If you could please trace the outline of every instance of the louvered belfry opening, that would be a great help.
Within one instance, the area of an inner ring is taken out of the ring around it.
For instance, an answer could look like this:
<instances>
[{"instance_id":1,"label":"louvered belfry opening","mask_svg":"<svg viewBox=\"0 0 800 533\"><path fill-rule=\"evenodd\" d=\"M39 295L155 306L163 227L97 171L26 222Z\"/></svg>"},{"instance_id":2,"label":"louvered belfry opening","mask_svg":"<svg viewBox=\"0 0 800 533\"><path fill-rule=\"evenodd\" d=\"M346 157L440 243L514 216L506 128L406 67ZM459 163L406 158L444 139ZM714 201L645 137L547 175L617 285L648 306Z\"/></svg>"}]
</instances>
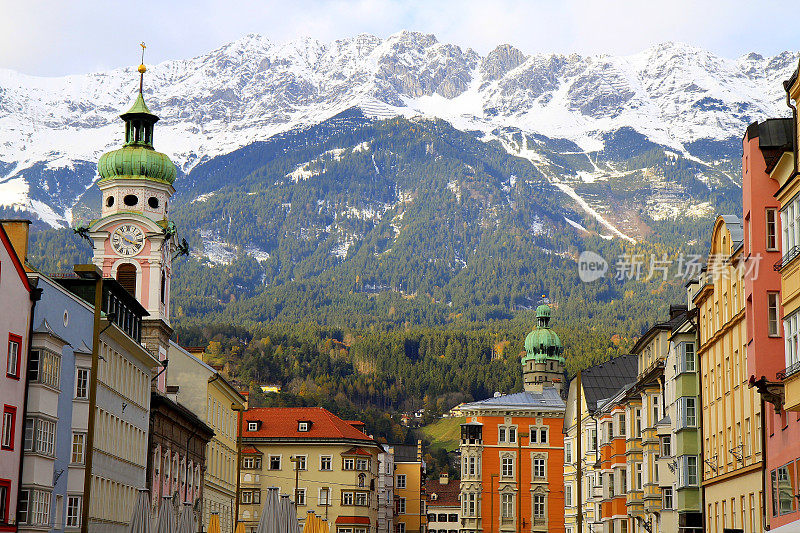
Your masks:
<instances>
[{"instance_id":1,"label":"louvered belfry opening","mask_svg":"<svg viewBox=\"0 0 800 533\"><path fill-rule=\"evenodd\" d=\"M117 280L134 298L136 295L136 280L137 272L135 266L126 262L125 264L120 265L117 271Z\"/></svg>"}]
</instances>

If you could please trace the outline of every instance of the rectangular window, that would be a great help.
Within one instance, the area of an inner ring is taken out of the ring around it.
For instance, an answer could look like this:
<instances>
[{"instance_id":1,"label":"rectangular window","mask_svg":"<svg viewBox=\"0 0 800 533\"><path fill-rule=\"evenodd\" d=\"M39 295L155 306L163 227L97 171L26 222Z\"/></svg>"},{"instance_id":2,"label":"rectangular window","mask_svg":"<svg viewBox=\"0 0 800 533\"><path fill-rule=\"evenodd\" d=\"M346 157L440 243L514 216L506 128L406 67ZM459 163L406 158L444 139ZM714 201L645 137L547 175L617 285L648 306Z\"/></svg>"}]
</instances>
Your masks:
<instances>
[{"instance_id":1,"label":"rectangular window","mask_svg":"<svg viewBox=\"0 0 800 533\"><path fill-rule=\"evenodd\" d=\"M546 428L540 428L539 433L539 442L542 444L547 444L548 438L548 428L544 427Z\"/></svg>"},{"instance_id":2,"label":"rectangular window","mask_svg":"<svg viewBox=\"0 0 800 533\"><path fill-rule=\"evenodd\" d=\"M406 512L406 498L402 497L401 496L398 500L398 513L401 514L405 514Z\"/></svg>"},{"instance_id":3,"label":"rectangular window","mask_svg":"<svg viewBox=\"0 0 800 533\"><path fill-rule=\"evenodd\" d=\"M564 445L565 447L565 463L570 464L572 463L572 445L571 441L566 441Z\"/></svg>"},{"instance_id":4,"label":"rectangular window","mask_svg":"<svg viewBox=\"0 0 800 533\"><path fill-rule=\"evenodd\" d=\"M635 412L635 432L634 436L637 438L641 438L642 434L642 425L641 408L636 407Z\"/></svg>"},{"instance_id":5,"label":"rectangular window","mask_svg":"<svg viewBox=\"0 0 800 533\"><path fill-rule=\"evenodd\" d=\"M696 370L696 363L694 346L694 342L683 342L678 345L679 350L678 351L679 355L678 362L678 373L695 372Z\"/></svg>"},{"instance_id":6,"label":"rectangular window","mask_svg":"<svg viewBox=\"0 0 800 533\"><path fill-rule=\"evenodd\" d=\"M8 519L9 501L11 484L10 480L0 480L0 523L4 524L8 524Z\"/></svg>"},{"instance_id":7,"label":"rectangular window","mask_svg":"<svg viewBox=\"0 0 800 533\"><path fill-rule=\"evenodd\" d=\"M545 496L537 494L538 495L534 495L533 501L534 513L534 518L543 519L546 515L546 511Z\"/></svg>"},{"instance_id":8,"label":"rectangular window","mask_svg":"<svg viewBox=\"0 0 800 533\"><path fill-rule=\"evenodd\" d=\"M76 382L75 399L88 399L88 395L89 375L90 369L84 368L78 368L76 374Z\"/></svg>"},{"instance_id":9,"label":"rectangular window","mask_svg":"<svg viewBox=\"0 0 800 533\"><path fill-rule=\"evenodd\" d=\"M792 483L793 465L790 463L787 465L782 466L777 469L777 489L779 506L779 514L784 514L794 512L794 499ZM775 491L773 488L773 495Z\"/></svg>"},{"instance_id":10,"label":"rectangular window","mask_svg":"<svg viewBox=\"0 0 800 533\"><path fill-rule=\"evenodd\" d=\"M7 375L14 378L19 378L19 354L22 341L21 337L13 334L9 334L7 361Z\"/></svg>"},{"instance_id":11,"label":"rectangular window","mask_svg":"<svg viewBox=\"0 0 800 533\"><path fill-rule=\"evenodd\" d=\"M508 442L511 443L516 443L516 428L514 427L509 427L508 430Z\"/></svg>"},{"instance_id":12,"label":"rectangular window","mask_svg":"<svg viewBox=\"0 0 800 533\"><path fill-rule=\"evenodd\" d=\"M364 492L356 492L354 496L355 498L355 505L358 506L368 506L368 494Z\"/></svg>"},{"instance_id":13,"label":"rectangular window","mask_svg":"<svg viewBox=\"0 0 800 533\"><path fill-rule=\"evenodd\" d=\"M398 474L397 476L396 485L398 489L405 489L406 487L406 475L404 474Z\"/></svg>"},{"instance_id":14,"label":"rectangular window","mask_svg":"<svg viewBox=\"0 0 800 533\"><path fill-rule=\"evenodd\" d=\"M538 442L538 428L531 426L529 428L529 432L530 444L533 444Z\"/></svg>"},{"instance_id":15,"label":"rectangular window","mask_svg":"<svg viewBox=\"0 0 800 533\"><path fill-rule=\"evenodd\" d=\"M248 431L252 432L253 431L257 431L258 429L258 423L254 421L250 421L249 423L248 421Z\"/></svg>"},{"instance_id":16,"label":"rectangular window","mask_svg":"<svg viewBox=\"0 0 800 533\"><path fill-rule=\"evenodd\" d=\"M13 406L5 405L3 412L2 440L1 444L3 449L9 450L13 450L14 446L16 415L17 408Z\"/></svg>"},{"instance_id":17,"label":"rectangular window","mask_svg":"<svg viewBox=\"0 0 800 533\"><path fill-rule=\"evenodd\" d=\"M800 361L800 313L796 312L784 319L785 347L785 359L787 368Z\"/></svg>"},{"instance_id":18,"label":"rectangular window","mask_svg":"<svg viewBox=\"0 0 800 533\"><path fill-rule=\"evenodd\" d=\"M306 462L307 456L303 455L298 455L294 457L295 469L303 471L307 470L306 465L307 467Z\"/></svg>"},{"instance_id":19,"label":"rectangular window","mask_svg":"<svg viewBox=\"0 0 800 533\"><path fill-rule=\"evenodd\" d=\"M30 381L38 381L38 375L40 355L40 350L31 350L30 353L28 365L28 374L27 376Z\"/></svg>"},{"instance_id":20,"label":"rectangular window","mask_svg":"<svg viewBox=\"0 0 800 533\"><path fill-rule=\"evenodd\" d=\"M368 471L370 467L369 466L369 460L367 459L358 458L357 460L356 458L356 470L364 471Z\"/></svg>"},{"instance_id":21,"label":"rectangular window","mask_svg":"<svg viewBox=\"0 0 800 533\"><path fill-rule=\"evenodd\" d=\"M635 463L635 483L636 481L635 488L637 490L642 490L643 482L643 467L641 462L637 462L639 463Z\"/></svg>"},{"instance_id":22,"label":"rectangular window","mask_svg":"<svg viewBox=\"0 0 800 533\"><path fill-rule=\"evenodd\" d=\"M513 495L505 493L501 497L501 517L506 520L513 519L514 515L513 504Z\"/></svg>"},{"instance_id":23,"label":"rectangular window","mask_svg":"<svg viewBox=\"0 0 800 533\"><path fill-rule=\"evenodd\" d=\"M620 472L620 476L621 494L626 494L628 490L627 487L627 470L625 469L621 469Z\"/></svg>"},{"instance_id":24,"label":"rectangular window","mask_svg":"<svg viewBox=\"0 0 800 533\"><path fill-rule=\"evenodd\" d=\"M767 251L775 251L778 249L777 240L777 210L774 208L766 208L766 245Z\"/></svg>"},{"instance_id":25,"label":"rectangular window","mask_svg":"<svg viewBox=\"0 0 800 533\"><path fill-rule=\"evenodd\" d=\"M623 413L617 415L617 435L621 437L626 437L626 423L625 414Z\"/></svg>"},{"instance_id":26,"label":"rectangular window","mask_svg":"<svg viewBox=\"0 0 800 533\"><path fill-rule=\"evenodd\" d=\"M28 524L29 516L30 492L29 490L21 490L19 494L17 510L17 520L18 524Z\"/></svg>"},{"instance_id":27,"label":"rectangular window","mask_svg":"<svg viewBox=\"0 0 800 533\"><path fill-rule=\"evenodd\" d=\"M678 467L677 484L678 488L698 486L698 456L683 455L678 457Z\"/></svg>"},{"instance_id":28,"label":"rectangular window","mask_svg":"<svg viewBox=\"0 0 800 533\"><path fill-rule=\"evenodd\" d=\"M673 509L673 491L672 487L664 487L660 490L662 490L662 508L666 510Z\"/></svg>"},{"instance_id":29,"label":"rectangular window","mask_svg":"<svg viewBox=\"0 0 800 533\"><path fill-rule=\"evenodd\" d=\"M352 506L353 504L353 493L351 492L343 492L342 495L342 505L345 506Z\"/></svg>"},{"instance_id":30,"label":"rectangular window","mask_svg":"<svg viewBox=\"0 0 800 533\"><path fill-rule=\"evenodd\" d=\"M326 487L319 489L319 506L326 506L330 505L330 489Z\"/></svg>"},{"instance_id":31,"label":"rectangular window","mask_svg":"<svg viewBox=\"0 0 800 533\"><path fill-rule=\"evenodd\" d=\"M343 461L343 470L355 470L355 460L352 458L344 458Z\"/></svg>"},{"instance_id":32,"label":"rectangular window","mask_svg":"<svg viewBox=\"0 0 800 533\"><path fill-rule=\"evenodd\" d=\"M244 490L242 491L241 492L241 503L247 505L252 504L252 492L248 490Z\"/></svg>"},{"instance_id":33,"label":"rectangular window","mask_svg":"<svg viewBox=\"0 0 800 533\"><path fill-rule=\"evenodd\" d=\"M696 398L692 397L680 397L678 403L678 419L676 429L693 428L697 427Z\"/></svg>"},{"instance_id":34,"label":"rectangular window","mask_svg":"<svg viewBox=\"0 0 800 533\"><path fill-rule=\"evenodd\" d=\"M779 315L780 313L779 308L780 302L779 293L775 292L767 292L768 304L768 335L775 337L780 336L779 327Z\"/></svg>"},{"instance_id":35,"label":"rectangular window","mask_svg":"<svg viewBox=\"0 0 800 533\"><path fill-rule=\"evenodd\" d=\"M565 483L564 487L565 495L565 507L571 507L573 506L573 502L572 485L569 483Z\"/></svg>"},{"instance_id":36,"label":"rectangular window","mask_svg":"<svg viewBox=\"0 0 800 533\"><path fill-rule=\"evenodd\" d=\"M502 458L502 462L501 477L513 477L513 458L509 457Z\"/></svg>"},{"instance_id":37,"label":"rectangular window","mask_svg":"<svg viewBox=\"0 0 800 533\"><path fill-rule=\"evenodd\" d=\"M661 438L661 455L664 457L672 457L671 450L671 435L663 435Z\"/></svg>"},{"instance_id":38,"label":"rectangular window","mask_svg":"<svg viewBox=\"0 0 800 533\"><path fill-rule=\"evenodd\" d=\"M281 456L279 455L271 455L269 458L269 469L272 470L281 470Z\"/></svg>"},{"instance_id":39,"label":"rectangular window","mask_svg":"<svg viewBox=\"0 0 800 533\"><path fill-rule=\"evenodd\" d=\"M608 494L609 498L614 498L615 494L615 477L613 473L609 473L608 476Z\"/></svg>"},{"instance_id":40,"label":"rectangular window","mask_svg":"<svg viewBox=\"0 0 800 533\"><path fill-rule=\"evenodd\" d=\"M333 470L332 469L332 456L321 456L320 459L320 470L327 471Z\"/></svg>"},{"instance_id":41,"label":"rectangular window","mask_svg":"<svg viewBox=\"0 0 800 533\"><path fill-rule=\"evenodd\" d=\"M545 459L539 458L535 458L533 461L533 472L534 478L542 478L540 479L546 478L546 464Z\"/></svg>"},{"instance_id":42,"label":"rectangular window","mask_svg":"<svg viewBox=\"0 0 800 533\"><path fill-rule=\"evenodd\" d=\"M505 443L506 441L506 428L501 426L500 426L498 432L499 430L498 441L500 443Z\"/></svg>"},{"instance_id":43,"label":"rectangular window","mask_svg":"<svg viewBox=\"0 0 800 533\"><path fill-rule=\"evenodd\" d=\"M84 464L84 456L86 433L73 433L72 438L71 463L76 464Z\"/></svg>"},{"instance_id":44,"label":"rectangular window","mask_svg":"<svg viewBox=\"0 0 800 533\"><path fill-rule=\"evenodd\" d=\"M296 505L306 505L306 489L304 488L298 488L296 491L295 495L295 499Z\"/></svg>"}]
</instances>

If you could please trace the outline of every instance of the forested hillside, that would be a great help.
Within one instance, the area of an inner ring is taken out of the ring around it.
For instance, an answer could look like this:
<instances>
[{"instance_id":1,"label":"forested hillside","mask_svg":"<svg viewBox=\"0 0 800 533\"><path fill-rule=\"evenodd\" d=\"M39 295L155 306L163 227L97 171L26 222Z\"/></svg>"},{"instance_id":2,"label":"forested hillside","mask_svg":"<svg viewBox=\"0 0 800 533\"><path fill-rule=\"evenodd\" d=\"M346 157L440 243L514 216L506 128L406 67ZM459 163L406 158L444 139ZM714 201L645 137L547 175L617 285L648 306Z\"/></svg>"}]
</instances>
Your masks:
<instances>
[{"instance_id":1,"label":"forested hillside","mask_svg":"<svg viewBox=\"0 0 800 533\"><path fill-rule=\"evenodd\" d=\"M424 407L431 413L443 412L459 402L522 389L518 358L525 335L534 326L533 308L545 296L553 307L553 325L565 344L569 371L627 351L647 327L663 317L669 304L683 302L683 279L673 263L665 280L660 273L647 280L651 256L677 261L682 255L704 254L713 212L736 212L736 187L728 177L734 166L728 159L713 167L674 156L662 147L634 139L611 154L576 154L569 142L505 132L488 142L441 121L394 119L375 122L353 110L309 129L292 131L199 165L189 176L178 177L171 215L192 252L174 262L172 313L177 339L184 345L206 345L236 380L253 389L255 403L322 404L344 415L366 418L375 433L406 439L408 434L385 414ZM28 256L45 272L60 272L90 257L90 246L68 230L36 231ZM583 198L600 197L613 208L607 216L637 232L637 243L610 235L608 225L582 208L562 188L565 184ZM576 258L587 249L607 259L610 271L600 280L584 284L578 277ZM665 195L670 202L706 203L707 213L653 216L652 204ZM616 264L637 253L643 258L641 275L615 279ZM258 394L257 384L279 383L286 392L275 398ZM92 192L76 209L85 219L94 215ZM575 179L591 162L595 180Z\"/></svg>"}]
</instances>

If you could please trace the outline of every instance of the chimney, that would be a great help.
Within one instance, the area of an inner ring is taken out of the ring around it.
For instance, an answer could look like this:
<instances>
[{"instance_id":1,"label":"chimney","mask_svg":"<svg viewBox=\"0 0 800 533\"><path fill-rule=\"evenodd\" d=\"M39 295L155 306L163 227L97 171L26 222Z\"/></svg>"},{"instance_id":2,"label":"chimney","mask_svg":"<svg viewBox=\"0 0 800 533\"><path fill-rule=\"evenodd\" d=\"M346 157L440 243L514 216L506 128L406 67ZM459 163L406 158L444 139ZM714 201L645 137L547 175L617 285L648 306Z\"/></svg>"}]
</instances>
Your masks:
<instances>
[{"instance_id":1,"label":"chimney","mask_svg":"<svg viewBox=\"0 0 800 533\"><path fill-rule=\"evenodd\" d=\"M442 485L447 485L449 482L449 477L448 473L444 472L442 474L441 472L439 479L439 483Z\"/></svg>"},{"instance_id":2,"label":"chimney","mask_svg":"<svg viewBox=\"0 0 800 533\"><path fill-rule=\"evenodd\" d=\"M0 221L20 261L24 266L26 271L30 271L27 266L27 256L30 220L24 219L2 219Z\"/></svg>"}]
</instances>

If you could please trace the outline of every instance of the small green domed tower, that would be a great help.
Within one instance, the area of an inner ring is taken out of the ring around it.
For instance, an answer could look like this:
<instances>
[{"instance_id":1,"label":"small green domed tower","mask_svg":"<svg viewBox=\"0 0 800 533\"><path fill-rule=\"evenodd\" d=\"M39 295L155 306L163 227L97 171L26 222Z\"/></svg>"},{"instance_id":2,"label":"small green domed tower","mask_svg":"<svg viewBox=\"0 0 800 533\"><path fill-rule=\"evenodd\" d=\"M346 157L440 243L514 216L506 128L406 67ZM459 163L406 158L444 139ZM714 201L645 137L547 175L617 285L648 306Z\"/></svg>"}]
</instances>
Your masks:
<instances>
[{"instance_id":1,"label":"small green domed tower","mask_svg":"<svg viewBox=\"0 0 800 533\"><path fill-rule=\"evenodd\" d=\"M523 371L524 387L527 392L541 392L545 386L554 387L561 395L564 385L565 360L563 356L563 347L558 336L549 326L551 311L549 305L543 304L537 307L536 311L537 327L528 334L525 341L525 353L521 360Z\"/></svg>"}]
</instances>

